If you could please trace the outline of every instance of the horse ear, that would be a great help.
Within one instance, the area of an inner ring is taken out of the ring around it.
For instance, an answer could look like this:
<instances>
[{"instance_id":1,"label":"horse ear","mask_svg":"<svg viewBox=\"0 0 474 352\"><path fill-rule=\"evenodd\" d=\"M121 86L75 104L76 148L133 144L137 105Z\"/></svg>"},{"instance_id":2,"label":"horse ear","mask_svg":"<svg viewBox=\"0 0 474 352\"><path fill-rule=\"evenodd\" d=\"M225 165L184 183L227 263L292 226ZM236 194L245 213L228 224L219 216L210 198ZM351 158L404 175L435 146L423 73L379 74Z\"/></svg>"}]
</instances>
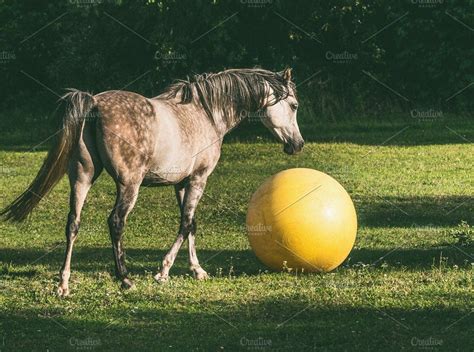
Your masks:
<instances>
[{"instance_id":1,"label":"horse ear","mask_svg":"<svg viewBox=\"0 0 474 352\"><path fill-rule=\"evenodd\" d=\"M290 82L292 77L291 78L292 74L292 69L290 68L286 68L283 72L282 77L283 75L283 77L286 81Z\"/></svg>"}]
</instances>

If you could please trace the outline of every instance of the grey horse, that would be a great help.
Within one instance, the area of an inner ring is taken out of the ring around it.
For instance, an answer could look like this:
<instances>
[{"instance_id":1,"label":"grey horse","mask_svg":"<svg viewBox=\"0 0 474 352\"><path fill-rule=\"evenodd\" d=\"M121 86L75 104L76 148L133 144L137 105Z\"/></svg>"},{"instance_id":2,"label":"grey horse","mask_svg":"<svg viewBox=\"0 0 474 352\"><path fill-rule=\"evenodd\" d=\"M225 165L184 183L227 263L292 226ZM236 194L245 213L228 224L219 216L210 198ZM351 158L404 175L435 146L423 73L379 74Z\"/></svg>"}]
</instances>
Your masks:
<instances>
[{"instance_id":1,"label":"grey horse","mask_svg":"<svg viewBox=\"0 0 474 352\"><path fill-rule=\"evenodd\" d=\"M115 273L124 288L131 288L134 284L128 277L122 240L126 220L136 201L140 185L174 185L181 216L180 227L176 240L164 258L161 269L154 278L159 282L166 281L179 249L185 240L189 241L189 258L190 268L198 280L209 277L200 265L196 253L195 242L196 224L194 219L196 208L205 188L207 179L216 166L220 156L223 137L250 114L258 111L263 123L284 145L284 151L288 154L295 154L303 148L304 143L296 119L298 103L294 84L291 79L291 68L277 73L261 69L232 69L217 73L197 75L186 81L176 81L155 98L147 98L135 93L123 91L108 91L95 95L73 89L62 97L61 105L64 109L62 127L55 142L33 182L21 195L0 213L6 218L15 221L22 221L67 172L70 184L70 207L66 229L66 250L64 263L60 271L59 296L69 295L70 268L73 246L78 234L81 212L87 193L104 168L116 183L116 203L108 218L108 222L115 261Z\"/></svg>"}]
</instances>

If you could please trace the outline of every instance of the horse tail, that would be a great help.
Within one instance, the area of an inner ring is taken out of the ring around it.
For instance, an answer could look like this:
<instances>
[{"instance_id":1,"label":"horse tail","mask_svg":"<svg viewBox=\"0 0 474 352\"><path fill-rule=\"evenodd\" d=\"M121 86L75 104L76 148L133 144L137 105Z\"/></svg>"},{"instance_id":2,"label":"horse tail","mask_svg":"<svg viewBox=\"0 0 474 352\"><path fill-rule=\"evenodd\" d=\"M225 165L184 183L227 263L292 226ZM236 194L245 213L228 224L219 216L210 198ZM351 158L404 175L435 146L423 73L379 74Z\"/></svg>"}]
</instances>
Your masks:
<instances>
[{"instance_id":1,"label":"horse tail","mask_svg":"<svg viewBox=\"0 0 474 352\"><path fill-rule=\"evenodd\" d=\"M61 98L65 113L63 114L62 127L57 133L57 137L52 147L49 151L43 163L34 180L24 192L9 205L0 211L0 215L6 219L19 222L24 220L38 204L43 197L57 184L67 171L68 162L79 140L83 126L84 121L86 117L96 104L92 95L88 93L72 89Z\"/></svg>"}]
</instances>

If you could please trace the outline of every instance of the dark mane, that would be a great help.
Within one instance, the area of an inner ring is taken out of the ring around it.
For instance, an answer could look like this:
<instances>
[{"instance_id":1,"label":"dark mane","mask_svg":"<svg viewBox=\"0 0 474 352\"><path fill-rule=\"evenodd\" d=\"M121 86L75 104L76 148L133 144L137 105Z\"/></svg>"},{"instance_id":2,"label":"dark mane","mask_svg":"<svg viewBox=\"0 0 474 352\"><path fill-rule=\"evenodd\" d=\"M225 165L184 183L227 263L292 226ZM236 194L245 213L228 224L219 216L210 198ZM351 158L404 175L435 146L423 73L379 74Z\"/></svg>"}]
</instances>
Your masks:
<instances>
[{"instance_id":1,"label":"dark mane","mask_svg":"<svg viewBox=\"0 0 474 352\"><path fill-rule=\"evenodd\" d=\"M265 98L267 97L266 84L274 91L274 100L266 104L270 106L284 99L290 94L291 90L296 94L294 84L285 80L281 74L261 69L232 69L216 73L207 73L195 75L187 80L181 80L174 83L167 88L159 97L161 98L170 99L178 97L180 104L199 103L202 107L210 119L214 122L214 112L220 113L226 122L234 123L236 118L238 119L247 113L257 111L265 107Z\"/></svg>"}]
</instances>

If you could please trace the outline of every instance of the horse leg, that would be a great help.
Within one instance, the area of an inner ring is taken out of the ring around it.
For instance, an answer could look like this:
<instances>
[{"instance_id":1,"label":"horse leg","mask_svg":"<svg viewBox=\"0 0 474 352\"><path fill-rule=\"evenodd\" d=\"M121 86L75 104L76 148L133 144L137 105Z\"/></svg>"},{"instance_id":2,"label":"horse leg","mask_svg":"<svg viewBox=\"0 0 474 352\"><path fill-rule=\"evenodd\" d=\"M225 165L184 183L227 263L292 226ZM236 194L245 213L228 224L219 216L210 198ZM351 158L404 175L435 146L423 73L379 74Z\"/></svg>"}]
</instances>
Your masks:
<instances>
[{"instance_id":1,"label":"horse leg","mask_svg":"<svg viewBox=\"0 0 474 352\"><path fill-rule=\"evenodd\" d=\"M194 230L190 232L188 236L188 245L189 259L190 269L194 274L197 279L200 280L208 278L207 272L203 270L199 263L196 252L195 241L195 234L197 229L196 222L193 216L192 222L192 226L190 227ZM183 217L183 207L185 190L186 188L180 184L175 186L175 190L178 203L181 213L181 217Z\"/></svg>"},{"instance_id":2,"label":"horse leg","mask_svg":"<svg viewBox=\"0 0 474 352\"><path fill-rule=\"evenodd\" d=\"M162 269L154 278L159 282L163 282L168 280L169 276L169 271L173 265L178 252L183 242L188 238L191 233L194 235L196 227L194 216L195 210L202 195L206 184L206 178L199 177L191 179L184 188L184 197L183 192L179 185L175 188L181 212L181 219L179 233L169 252L164 257ZM198 270L197 265L200 268L198 261L197 263L196 270ZM205 278L201 272L201 278Z\"/></svg>"},{"instance_id":3,"label":"horse leg","mask_svg":"<svg viewBox=\"0 0 474 352\"><path fill-rule=\"evenodd\" d=\"M208 278L208 274L207 273L200 265L196 252L195 241L196 225L194 224L193 229L190 233L188 237L188 246L189 258L190 270L193 271L195 278L199 280L203 280ZM193 221L194 222L194 218Z\"/></svg>"},{"instance_id":4,"label":"horse leg","mask_svg":"<svg viewBox=\"0 0 474 352\"><path fill-rule=\"evenodd\" d=\"M161 272L156 274L154 278L159 282L164 282L168 280L169 275L169 271L174 262L174 261L181 246L185 239L184 235L179 231L178 235L170 250L165 257L163 261L163 266ZM175 193L180 212L182 219L184 209L183 208L186 186L184 183L180 183L175 186Z\"/></svg>"},{"instance_id":5,"label":"horse leg","mask_svg":"<svg viewBox=\"0 0 474 352\"><path fill-rule=\"evenodd\" d=\"M183 183L178 183L180 184L175 185L175 193L177 201L180 211L180 215L182 218L183 214L183 210L184 198L186 187L187 186Z\"/></svg>"},{"instance_id":6,"label":"horse leg","mask_svg":"<svg viewBox=\"0 0 474 352\"><path fill-rule=\"evenodd\" d=\"M80 223L80 216L83 205L88 192L92 184L91 182L84 182L82 183L71 179L70 209L66 227L66 250L64 262L60 272L60 283L57 290L59 296L64 297L69 295L69 287L70 269L73 247L73 246L78 234Z\"/></svg>"},{"instance_id":7,"label":"horse leg","mask_svg":"<svg viewBox=\"0 0 474 352\"><path fill-rule=\"evenodd\" d=\"M115 272L116 276L122 283L122 288L129 288L133 287L133 282L127 277L128 273L125 264L125 253L123 249L122 238L127 216L133 208L137 198L140 184L136 184L124 185L120 183L117 183L117 194L115 206L108 219L109 230L112 243L115 263Z\"/></svg>"},{"instance_id":8,"label":"horse leg","mask_svg":"<svg viewBox=\"0 0 474 352\"><path fill-rule=\"evenodd\" d=\"M189 224L189 219L191 219L191 225L189 230L188 239L188 249L190 270L194 273L195 278L199 280L203 280L208 278L207 272L201 267L197 256L195 242L195 236L197 229L195 218L195 211L197 207L199 200L204 192L206 180L202 181L203 180L196 182L195 186L189 189L194 191L198 197L194 199L192 195L190 198L186 197L186 206L183 212L184 220L185 224Z\"/></svg>"},{"instance_id":9,"label":"horse leg","mask_svg":"<svg viewBox=\"0 0 474 352\"><path fill-rule=\"evenodd\" d=\"M207 273L202 269L200 265L196 254L195 243L195 233L197 229L196 222L193 216L191 228L192 230L188 236L188 242L189 258L190 268L194 273L196 278L203 279L207 278ZM185 190L187 189L181 184L175 186L176 197L177 199L181 214L181 218L183 216L184 207L183 209ZM177 235L179 236L179 242L181 242L181 236Z\"/></svg>"},{"instance_id":10,"label":"horse leg","mask_svg":"<svg viewBox=\"0 0 474 352\"><path fill-rule=\"evenodd\" d=\"M62 297L69 295L69 283L71 262L73 246L78 234L80 223L81 212L88 192L94 182L103 170L103 166L98 155L90 125L86 124L83 129L81 138L78 143L77 150L69 163L68 174L71 191L70 196L70 208L66 228L66 248L64 261L59 275L60 282L57 291L58 295Z\"/></svg>"}]
</instances>

